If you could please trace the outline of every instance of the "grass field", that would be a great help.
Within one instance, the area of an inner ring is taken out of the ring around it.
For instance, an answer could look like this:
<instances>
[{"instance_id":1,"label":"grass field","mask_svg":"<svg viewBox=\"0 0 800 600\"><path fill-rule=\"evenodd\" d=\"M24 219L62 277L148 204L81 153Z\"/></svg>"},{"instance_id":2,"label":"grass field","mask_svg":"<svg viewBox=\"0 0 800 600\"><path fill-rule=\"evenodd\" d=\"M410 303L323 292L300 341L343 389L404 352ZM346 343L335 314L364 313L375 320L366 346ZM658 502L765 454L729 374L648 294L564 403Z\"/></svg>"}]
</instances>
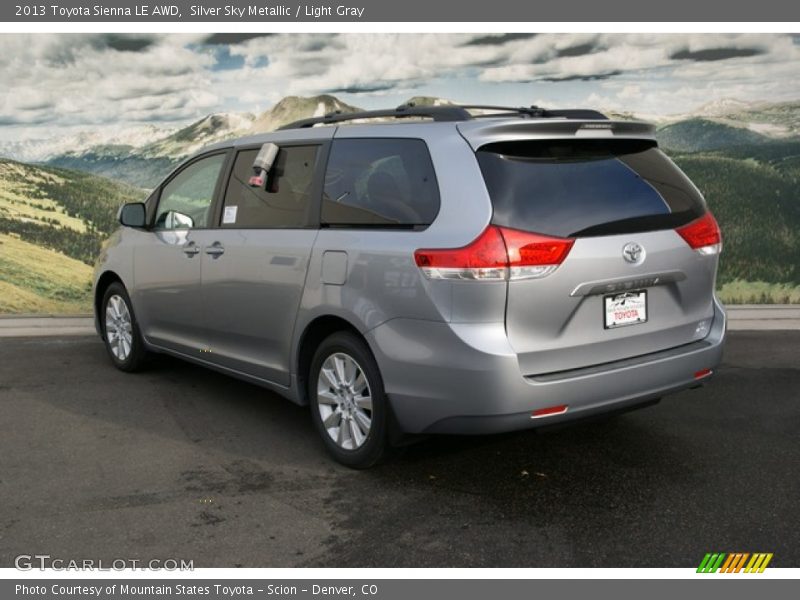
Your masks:
<instances>
[{"instance_id":1,"label":"grass field","mask_svg":"<svg viewBox=\"0 0 800 600\"><path fill-rule=\"evenodd\" d=\"M91 312L90 288L92 268L81 262L54 251L21 240L11 235L0 234L0 313L11 314L26 313L71 314Z\"/></svg>"},{"instance_id":2,"label":"grass field","mask_svg":"<svg viewBox=\"0 0 800 600\"><path fill-rule=\"evenodd\" d=\"M788 284L761 282L752 282L738 280L721 285L717 293L724 304L800 304L800 286L795 286Z\"/></svg>"}]
</instances>

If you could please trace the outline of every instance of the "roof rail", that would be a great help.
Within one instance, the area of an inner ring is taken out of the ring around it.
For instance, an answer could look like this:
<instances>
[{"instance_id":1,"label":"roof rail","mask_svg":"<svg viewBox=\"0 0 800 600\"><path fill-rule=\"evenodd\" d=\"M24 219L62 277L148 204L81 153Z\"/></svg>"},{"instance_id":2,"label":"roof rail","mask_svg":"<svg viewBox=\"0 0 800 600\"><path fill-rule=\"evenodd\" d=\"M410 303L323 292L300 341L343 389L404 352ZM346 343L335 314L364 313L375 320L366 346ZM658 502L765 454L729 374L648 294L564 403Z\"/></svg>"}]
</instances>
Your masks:
<instances>
[{"instance_id":1,"label":"roof rail","mask_svg":"<svg viewBox=\"0 0 800 600\"><path fill-rule=\"evenodd\" d=\"M504 113L516 114L534 117L545 117L547 111L540 107L533 105L529 107L513 107L493 105L462 105L463 108L470 110L481 110L498 111ZM496 113L490 113L485 116L496 116Z\"/></svg>"},{"instance_id":2,"label":"roof rail","mask_svg":"<svg viewBox=\"0 0 800 600\"><path fill-rule=\"evenodd\" d=\"M280 127L279 130L311 127L318 124L328 124L361 119L382 118L390 117L395 118L424 117L430 118L436 121L463 121L468 120L472 117L467 110L459 106L454 105L438 106L417 106L412 103L402 105L394 109L377 110L348 113L340 111L334 111L323 116L299 120Z\"/></svg>"},{"instance_id":3,"label":"roof rail","mask_svg":"<svg viewBox=\"0 0 800 600\"><path fill-rule=\"evenodd\" d=\"M489 105L460 105L463 109L476 110L499 111L480 115L472 115L472 118L490 118L499 116L514 115L522 115L534 118L555 118L578 119L595 119L608 120L608 117L598 111L590 109L547 109L533 105L529 107L512 107Z\"/></svg>"},{"instance_id":4,"label":"roof rail","mask_svg":"<svg viewBox=\"0 0 800 600\"><path fill-rule=\"evenodd\" d=\"M547 110L545 116L547 117L585 120L608 120L608 117L604 114L598 111L590 109L557 109L553 110Z\"/></svg>"},{"instance_id":5,"label":"roof rail","mask_svg":"<svg viewBox=\"0 0 800 600\"><path fill-rule=\"evenodd\" d=\"M521 116L533 118L599 119L607 120L606 116L597 111L586 109L573 109L551 110L535 106L525 107L510 107L490 105L460 105L418 106L413 103L407 103L392 109L388 109L345 113L339 110L328 113L323 116L303 119L281 126L278 130L309 128L319 124L330 124L363 119L384 118L406 118L417 117L430 118L436 121L466 121L476 118L488 118L502 116ZM481 115L472 115L469 110L476 110L499 111Z\"/></svg>"}]
</instances>

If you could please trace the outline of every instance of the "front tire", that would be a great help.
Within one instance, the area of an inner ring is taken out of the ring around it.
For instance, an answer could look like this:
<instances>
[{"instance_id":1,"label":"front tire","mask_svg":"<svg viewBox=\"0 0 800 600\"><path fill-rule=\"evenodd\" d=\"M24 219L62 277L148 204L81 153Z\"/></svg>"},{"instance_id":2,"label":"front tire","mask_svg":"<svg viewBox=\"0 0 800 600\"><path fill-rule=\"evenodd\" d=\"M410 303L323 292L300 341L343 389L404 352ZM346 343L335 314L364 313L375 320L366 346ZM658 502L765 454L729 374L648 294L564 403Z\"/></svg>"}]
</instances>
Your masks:
<instances>
[{"instance_id":1,"label":"front tire","mask_svg":"<svg viewBox=\"0 0 800 600\"><path fill-rule=\"evenodd\" d=\"M147 352L136 320L128 293L121 283L115 281L106 290L102 300L100 317L103 329L105 345L113 364L119 369L126 372L134 372L140 370L143 366L147 357Z\"/></svg>"},{"instance_id":2,"label":"front tire","mask_svg":"<svg viewBox=\"0 0 800 600\"><path fill-rule=\"evenodd\" d=\"M385 454L387 439L387 402L378 366L367 345L361 338L349 332L337 332L325 339L317 349L311 364L308 381L308 395L311 406L312 419L329 453L341 464L358 469L368 468L379 462Z\"/></svg>"}]
</instances>

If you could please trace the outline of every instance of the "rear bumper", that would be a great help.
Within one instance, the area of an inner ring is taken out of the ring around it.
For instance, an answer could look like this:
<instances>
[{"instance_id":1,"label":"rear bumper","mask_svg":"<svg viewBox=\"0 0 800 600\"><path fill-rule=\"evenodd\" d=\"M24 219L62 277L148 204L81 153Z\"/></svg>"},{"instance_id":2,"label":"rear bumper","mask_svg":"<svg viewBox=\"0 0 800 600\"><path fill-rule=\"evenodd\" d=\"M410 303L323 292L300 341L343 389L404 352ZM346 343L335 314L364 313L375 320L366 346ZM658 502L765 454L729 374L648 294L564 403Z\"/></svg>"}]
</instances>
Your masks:
<instances>
[{"instance_id":1,"label":"rear bumper","mask_svg":"<svg viewBox=\"0 0 800 600\"><path fill-rule=\"evenodd\" d=\"M401 319L392 320L369 332L367 337L379 364L393 412L401 429L409 433L439 433L484 434L538 427L645 404L664 395L698 385L702 381L695 378L697 371L716 368L721 362L726 323L724 310L715 298L713 323L706 338L676 348L611 363L534 377L522 376L516 355L510 347L502 323L471 324L463 325ZM566 404L567 412L531 419L534 410Z\"/></svg>"}]
</instances>

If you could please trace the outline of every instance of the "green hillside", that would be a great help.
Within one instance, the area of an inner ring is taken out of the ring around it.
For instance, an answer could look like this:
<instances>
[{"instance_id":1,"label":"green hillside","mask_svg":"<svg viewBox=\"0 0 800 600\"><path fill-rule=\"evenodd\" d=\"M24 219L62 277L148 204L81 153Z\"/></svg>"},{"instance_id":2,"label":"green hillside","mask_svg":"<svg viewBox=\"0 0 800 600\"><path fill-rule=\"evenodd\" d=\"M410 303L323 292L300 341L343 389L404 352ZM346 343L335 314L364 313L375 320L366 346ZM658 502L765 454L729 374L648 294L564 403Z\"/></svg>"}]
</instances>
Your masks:
<instances>
[{"instance_id":1,"label":"green hillside","mask_svg":"<svg viewBox=\"0 0 800 600\"><path fill-rule=\"evenodd\" d=\"M101 243L116 226L116 211L120 203L142 199L145 192L94 175L50 167L41 167L0 159L0 313L66 313L87 312L91 305L89 299L91 268Z\"/></svg>"},{"instance_id":2,"label":"green hillside","mask_svg":"<svg viewBox=\"0 0 800 600\"><path fill-rule=\"evenodd\" d=\"M179 160L168 157L154 157L138 155L132 146L98 146L89 151L82 153L69 153L55 157L48 161L48 165L65 169L81 171L98 175L145 189L152 189L177 166Z\"/></svg>"},{"instance_id":3,"label":"green hillside","mask_svg":"<svg viewBox=\"0 0 800 600\"><path fill-rule=\"evenodd\" d=\"M730 303L758 303L763 302L800 303L800 141L771 141L764 143L738 146L711 152L672 154L673 158L702 191L722 230L724 249L721 258L718 284L723 300Z\"/></svg>"},{"instance_id":4,"label":"green hillside","mask_svg":"<svg viewBox=\"0 0 800 600\"><path fill-rule=\"evenodd\" d=\"M47 248L23 241L12 235L0 234L0 313L27 313L70 314L91 312L91 267L84 263Z\"/></svg>"},{"instance_id":5,"label":"green hillside","mask_svg":"<svg viewBox=\"0 0 800 600\"><path fill-rule=\"evenodd\" d=\"M81 172L51 167L35 166L0 158L0 233L13 234L23 240L58 252L87 264L92 264L99 250L100 244L116 226L116 211L122 203L144 199L145 194L142 190L101 177Z\"/></svg>"},{"instance_id":6,"label":"green hillside","mask_svg":"<svg viewBox=\"0 0 800 600\"><path fill-rule=\"evenodd\" d=\"M770 166L787 175L797 178L800 170L800 137L781 140L772 140L767 143L751 144L746 144L725 148L716 152L706 153L713 156L722 156L745 160L751 159Z\"/></svg>"},{"instance_id":7,"label":"green hillside","mask_svg":"<svg viewBox=\"0 0 800 600\"><path fill-rule=\"evenodd\" d=\"M719 221L724 237L724 252L721 259L720 282L725 283L738 279L800 284L800 201L796 179L761 161L695 154L675 157L677 163L703 192L711 209Z\"/></svg>"},{"instance_id":8,"label":"green hillside","mask_svg":"<svg viewBox=\"0 0 800 600\"><path fill-rule=\"evenodd\" d=\"M679 152L693 152L724 149L740 145L759 143L768 141L768 138L748 129L741 127L736 127L709 120L699 118L686 120L664 126L658 129L657 135L660 145L666 149Z\"/></svg>"}]
</instances>

